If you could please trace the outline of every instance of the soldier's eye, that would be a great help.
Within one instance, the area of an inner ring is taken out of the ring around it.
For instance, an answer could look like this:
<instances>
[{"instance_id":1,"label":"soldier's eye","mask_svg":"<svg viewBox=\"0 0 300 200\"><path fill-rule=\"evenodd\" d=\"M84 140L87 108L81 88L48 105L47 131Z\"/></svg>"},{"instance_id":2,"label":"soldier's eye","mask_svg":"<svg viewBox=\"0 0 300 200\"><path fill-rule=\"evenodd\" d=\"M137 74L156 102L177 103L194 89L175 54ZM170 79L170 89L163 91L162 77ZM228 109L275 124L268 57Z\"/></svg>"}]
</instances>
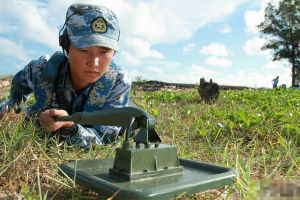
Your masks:
<instances>
[{"instance_id":1,"label":"soldier's eye","mask_svg":"<svg viewBox=\"0 0 300 200\"><path fill-rule=\"evenodd\" d=\"M98 51L102 54L106 54L112 52L110 51L114 51L108 48L102 47L104 48L102 48Z\"/></svg>"},{"instance_id":2,"label":"soldier's eye","mask_svg":"<svg viewBox=\"0 0 300 200\"><path fill-rule=\"evenodd\" d=\"M84 49L80 49L79 48L80 52L86 53L84 52L88 52L88 49L82 48Z\"/></svg>"}]
</instances>

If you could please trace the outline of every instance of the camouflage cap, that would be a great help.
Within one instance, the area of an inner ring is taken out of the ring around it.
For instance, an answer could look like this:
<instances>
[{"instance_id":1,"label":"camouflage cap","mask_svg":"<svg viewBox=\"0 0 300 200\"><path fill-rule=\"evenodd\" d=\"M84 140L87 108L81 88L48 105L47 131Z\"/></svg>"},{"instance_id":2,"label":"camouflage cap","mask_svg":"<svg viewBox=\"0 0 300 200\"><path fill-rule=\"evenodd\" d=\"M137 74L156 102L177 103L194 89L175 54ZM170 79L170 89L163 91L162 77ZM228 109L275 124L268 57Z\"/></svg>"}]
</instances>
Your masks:
<instances>
[{"instance_id":1,"label":"camouflage cap","mask_svg":"<svg viewBox=\"0 0 300 200\"><path fill-rule=\"evenodd\" d=\"M101 46L110 48L118 52L118 41L120 32L119 28L119 24L115 14L109 9L105 7L87 4L76 3L78 4L73 4L68 8L66 16L66 27L71 44L76 48L83 48L91 46Z\"/></svg>"}]
</instances>

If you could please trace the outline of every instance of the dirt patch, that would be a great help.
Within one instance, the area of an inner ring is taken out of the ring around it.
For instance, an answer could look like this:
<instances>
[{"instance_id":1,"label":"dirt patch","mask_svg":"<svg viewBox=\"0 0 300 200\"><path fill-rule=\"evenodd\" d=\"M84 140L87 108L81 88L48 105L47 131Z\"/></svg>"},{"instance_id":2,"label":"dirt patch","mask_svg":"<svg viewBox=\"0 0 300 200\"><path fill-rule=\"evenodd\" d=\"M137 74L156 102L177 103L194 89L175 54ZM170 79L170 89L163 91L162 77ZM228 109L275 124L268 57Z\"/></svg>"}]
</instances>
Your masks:
<instances>
[{"instance_id":1,"label":"dirt patch","mask_svg":"<svg viewBox=\"0 0 300 200\"><path fill-rule=\"evenodd\" d=\"M169 90L192 90L197 89L199 85L197 84L174 83L170 83L158 81L143 81L139 82L132 82L132 90L150 91ZM10 76L0 76L0 100L9 95L10 88L11 82L13 75L8 75ZM249 89L248 87L242 86L237 86L219 85L220 90L242 90L246 88Z\"/></svg>"},{"instance_id":2,"label":"dirt patch","mask_svg":"<svg viewBox=\"0 0 300 200\"><path fill-rule=\"evenodd\" d=\"M142 82L132 82L132 89L135 90L150 91L167 90L171 90L188 89L193 89L197 86L194 84L189 84L173 83L169 83L158 81L144 81Z\"/></svg>"},{"instance_id":3,"label":"dirt patch","mask_svg":"<svg viewBox=\"0 0 300 200\"><path fill-rule=\"evenodd\" d=\"M196 84L192 84L176 83L169 83L158 81L142 81L140 82L132 82L132 89L135 90L150 91L169 90L196 89L200 85ZM220 90L238 90L249 89L249 87L243 86L233 86L223 85L219 85Z\"/></svg>"},{"instance_id":4,"label":"dirt patch","mask_svg":"<svg viewBox=\"0 0 300 200\"><path fill-rule=\"evenodd\" d=\"M10 89L11 83L11 81L13 77L13 75L8 75L10 76L0 76L0 103L1 101L1 100L8 96L9 96Z\"/></svg>"}]
</instances>

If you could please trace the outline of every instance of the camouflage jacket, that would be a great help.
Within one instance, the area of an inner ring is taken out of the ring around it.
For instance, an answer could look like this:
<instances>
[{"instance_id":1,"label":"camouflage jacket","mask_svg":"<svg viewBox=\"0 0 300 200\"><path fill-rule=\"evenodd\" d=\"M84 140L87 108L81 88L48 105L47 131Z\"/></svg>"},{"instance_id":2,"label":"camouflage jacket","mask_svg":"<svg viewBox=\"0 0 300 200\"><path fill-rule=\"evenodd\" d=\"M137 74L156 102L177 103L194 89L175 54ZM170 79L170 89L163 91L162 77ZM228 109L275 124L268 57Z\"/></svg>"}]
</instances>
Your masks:
<instances>
[{"instance_id":1,"label":"camouflage jacket","mask_svg":"<svg viewBox=\"0 0 300 200\"><path fill-rule=\"evenodd\" d=\"M27 103L29 96L32 92L35 98L35 104L24 107L24 111L31 117L39 116L41 111L51 108L58 108L67 110L69 114L76 112L101 110L106 108L127 106L128 102L130 89L130 81L126 72L123 68L116 65L112 61L108 69L103 76L94 83L89 85L82 93L78 94L73 90L69 73L69 66L67 61L61 71L59 69L64 59L62 52L56 52L51 58L43 56L37 60L33 60L14 76L12 82L10 99L0 104L0 111L3 112L13 108L19 113L21 102ZM96 144L108 143L111 136L116 136L120 129L119 127L105 126L84 126L76 123L75 132L68 140L71 144L77 144L83 147L88 147L91 143ZM60 106L57 100L57 90L63 90L65 103L68 109ZM57 77L63 77L65 72L65 88L56 87L57 81Z\"/></svg>"}]
</instances>

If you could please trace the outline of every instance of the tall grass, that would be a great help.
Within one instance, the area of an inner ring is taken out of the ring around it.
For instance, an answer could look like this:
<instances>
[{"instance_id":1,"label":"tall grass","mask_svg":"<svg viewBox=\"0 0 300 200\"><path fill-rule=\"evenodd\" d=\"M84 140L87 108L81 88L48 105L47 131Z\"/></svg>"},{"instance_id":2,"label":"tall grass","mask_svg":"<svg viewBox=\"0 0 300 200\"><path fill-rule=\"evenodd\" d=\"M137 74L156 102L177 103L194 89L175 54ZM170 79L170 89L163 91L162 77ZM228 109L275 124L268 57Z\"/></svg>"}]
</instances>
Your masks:
<instances>
[{"instance_id":1,"label":"tall grass","mask_svg":"<svg viewBox=\"0 0 300 200\"><path fill-rule=\"evenodd\" d=\"M237 179L236 183L233 187L234 195L230 195L232 191L228 188L228 198L239 199L256 199L257 187L259 183L269 182L272 180L294 180L295 183L300 180L300 127L299 123L300 119L300 91L298 91L282 88L279 89L267 90L222 91L219 100L211 104L207 104L199 101L199 97L196 91L186 92L182 91L176 92L171 91L149 92L136 92L135 97L142 107L158 117L158 129L165 141L178 147L180 157L199 160L216 164L235 168L237 172Z\"/></svg>"},{"instance_id":2,"label":"tall grass","mask_svg":"<svg viewBox=\"0 0 300 200\"><path fill-rule=\"evenodd\" d=\"M299 123L300 119L300 91L281 88L277 90L260 90L222 91L219 98L216 102L209 104L201 102L197 91L168 91L148 92L136 91L132 92L132 97L142 107L157 118L157 130L162 138L164 143L176 145L180 157L231 167L237 170L237 179L234 185L193 195L178 197L180 199L257 199L257 184L274 180L295 180L300 178L300 161L299 157L300 131ZM56 137L50 137L30 122L25 125L22 115L16 115L9 112L0 122L0 199L16 198L27 199L98 199L102 196L76 184L76 179L71 179L59 172L58 165L71 160L104 158L113 156L115 148L120 145L120 141L107 145L99 146L87 152L74 146L69 146L63 141Z\"/></svg>"},{"instance_id":3,"label":"tall grass","mask_svg":"<svg viewBox=\"0 0 300 200\"><path fill-rule=\"evenodd\" d=\"M75 184L76 180L73 180L68 177L59 169L58 165L69 160L92 159L103 157L107 154L108 149L114 148L117 144L103 146L99 146L88 152L73 146L68 146L64 141L60 141L58 137L48 137L47 134L39 129L31 122L25 124L23 116L9 113L0 121L0 199L18 198L19 199L97 199L98 195L84 188L79 187ZM113 156L112 153L106 156Z\"/></svg>"}]
</instances>

